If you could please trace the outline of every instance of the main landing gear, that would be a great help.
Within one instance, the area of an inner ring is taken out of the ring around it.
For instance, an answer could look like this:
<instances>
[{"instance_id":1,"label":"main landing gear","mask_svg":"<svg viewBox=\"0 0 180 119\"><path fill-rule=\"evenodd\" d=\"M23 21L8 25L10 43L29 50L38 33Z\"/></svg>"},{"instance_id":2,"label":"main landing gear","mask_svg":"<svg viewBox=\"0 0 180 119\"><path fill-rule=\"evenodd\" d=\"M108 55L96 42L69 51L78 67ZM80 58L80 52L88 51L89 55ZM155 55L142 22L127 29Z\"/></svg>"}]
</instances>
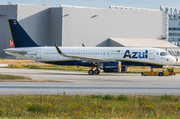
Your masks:
<instances>
[{"instance_id":1,"label":"main landing gear","mask_svg":"<svg viewBox=\"0 0 180 119\"><path fill-rule=\"evenodd\" d=\"M98 75L100 72L100 70L96 69L94 70L92 69L88 71L89 76L90 75L95 75L93 74Z\"/></svg>"},{"instance_id":2,"label":"main landing gear","mask_svg":"<svg viewBox=\"0 0 180 119\"><path fill-rule=\"evenodd\" d=\"M93 74L98 75L99 75L100 71L99 69L98 71L98 68L94 70L93 69L95 66L96 65L92 64L91 68L88 72L89 75L95 75Z\"/></svg>"}]
</instances>

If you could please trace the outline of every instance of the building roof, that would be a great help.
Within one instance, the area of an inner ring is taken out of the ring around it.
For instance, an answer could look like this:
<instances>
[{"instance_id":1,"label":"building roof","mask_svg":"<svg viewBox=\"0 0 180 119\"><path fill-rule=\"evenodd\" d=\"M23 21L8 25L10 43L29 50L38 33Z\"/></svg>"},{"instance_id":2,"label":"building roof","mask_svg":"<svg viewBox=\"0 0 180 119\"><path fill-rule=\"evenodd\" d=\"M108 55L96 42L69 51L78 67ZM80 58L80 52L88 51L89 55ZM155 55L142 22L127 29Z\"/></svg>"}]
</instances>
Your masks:
<instances>
[{"instance_id":1,"label":"building roof","mask_svg":"<svg viewBox=\"0 0 180 119\"><path fill-rule=\"evenodd\" d=\"M164 48L179 48L179 47L168 42L168 41L156 39L146 39L130 38L110 38L108 39L112 41L109 42L113 41L125 47L149 47Z\"/></svg>"}]
</instances>

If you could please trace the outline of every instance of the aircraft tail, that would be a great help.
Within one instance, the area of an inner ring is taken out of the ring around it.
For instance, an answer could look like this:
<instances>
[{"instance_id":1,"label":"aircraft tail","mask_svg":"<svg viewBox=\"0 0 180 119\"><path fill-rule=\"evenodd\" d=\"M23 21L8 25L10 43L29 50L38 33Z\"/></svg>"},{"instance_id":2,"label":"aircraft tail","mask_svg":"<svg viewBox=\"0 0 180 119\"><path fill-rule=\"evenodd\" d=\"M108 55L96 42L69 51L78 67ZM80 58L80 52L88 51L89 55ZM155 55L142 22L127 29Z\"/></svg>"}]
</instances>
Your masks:
<instances>
[{"instance_id":1,"label":"aircraft tail","mask_svg":"<svg viewBox=\"0 0 180 119\"><path fill-rule=\"evenodd\" d=\"M20 47L40 47L40 46L36 44L26 32L17 21L18 20L12 19L10 19L8 20L9 24L10 30L12 37L12 38L14 45L15 48Z\"/></svg>"}]
</instances>

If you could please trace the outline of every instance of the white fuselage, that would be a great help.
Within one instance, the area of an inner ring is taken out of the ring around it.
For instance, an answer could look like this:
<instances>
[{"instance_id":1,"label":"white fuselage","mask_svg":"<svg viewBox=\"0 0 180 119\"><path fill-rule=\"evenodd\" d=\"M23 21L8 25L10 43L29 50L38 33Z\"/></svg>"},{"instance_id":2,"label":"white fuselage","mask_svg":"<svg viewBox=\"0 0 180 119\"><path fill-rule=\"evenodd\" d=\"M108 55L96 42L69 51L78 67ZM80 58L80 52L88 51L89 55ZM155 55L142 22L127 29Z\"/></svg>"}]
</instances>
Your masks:
<instances>
[{"instance_id":1,"label":"white fuselage","mask_svg":"<svg viewBox=\"0 0 180 119\"><path fill-rule=\"evenodd\" d=\"M94 58L100 58L104 60L110 60L134 62L145 63L159 65L167 65L175 63L175 61L176 61L174 57L170 55L165 51L161 49L155 48L140 48L122 47L59 47L64 54L69 55L76 56L80 56ZM59 55L55 47L24 47L21 48L13 48L5 49L5 52L8 54L23 58L41 62L45 62L68 61L72 61L76 60L77 61L82 59L74 58L70 58ZM23 51L28 52L25 54L23 54L8 52L8 50ZM164 52L168 54L166 55L161 55L163 51Z\"/></svg>"}]
</instances>

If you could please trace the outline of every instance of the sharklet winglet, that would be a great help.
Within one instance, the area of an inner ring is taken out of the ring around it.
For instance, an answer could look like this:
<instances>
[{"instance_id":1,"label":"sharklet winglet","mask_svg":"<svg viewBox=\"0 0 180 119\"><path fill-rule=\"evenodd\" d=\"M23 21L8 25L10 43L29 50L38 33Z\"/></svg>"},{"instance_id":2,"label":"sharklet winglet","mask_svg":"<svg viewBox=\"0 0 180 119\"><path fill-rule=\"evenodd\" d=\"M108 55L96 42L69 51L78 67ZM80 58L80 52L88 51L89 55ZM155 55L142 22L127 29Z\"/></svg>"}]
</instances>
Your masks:
<instances>
[{"instance_id":1,"label":"sharklet winglet","mask_svg":"<svg viewBox=\"0 0 180 119\"><path fill-rule=\"evenodd\" d=\"M60 49L58 47L56 43L54 43L54 45L57 51L60 55L64 55Z\"/></svg>"},{"instance_id":2,"label":"sharklet winglet","mask_svg":"<svg viewBox=\"0 0 180 119\"><path fill-rule=\"evenodd\" d=\"M84 43L82 43L82 46L85 47Z\"/></svg>"}]
</instances>

